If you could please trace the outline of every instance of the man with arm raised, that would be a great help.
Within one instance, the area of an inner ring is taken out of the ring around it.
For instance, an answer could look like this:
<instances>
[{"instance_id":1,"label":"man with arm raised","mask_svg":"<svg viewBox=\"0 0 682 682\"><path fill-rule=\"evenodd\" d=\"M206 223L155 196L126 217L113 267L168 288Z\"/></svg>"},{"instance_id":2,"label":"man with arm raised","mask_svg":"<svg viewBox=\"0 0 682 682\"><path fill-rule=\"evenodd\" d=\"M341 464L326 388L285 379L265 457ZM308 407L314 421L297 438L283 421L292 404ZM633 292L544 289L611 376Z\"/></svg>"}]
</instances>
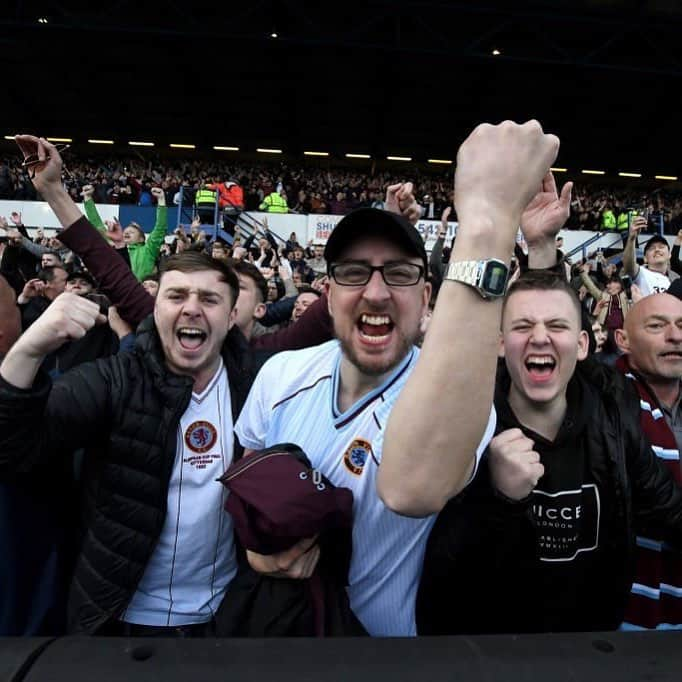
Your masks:
<instances>
[{"instance_id":1,"label":"man with arm raised","mask_svg":"<svg viewBox=\"0 0 682 682\"><path fill-rule=\"evenodd\" d=\"M455 179L455 202L459 220L458 234L419 361L396 402L386 428L382 463L377 480L379 494L388 507L399 513L412 516L424 516L440 511L447 501L461 490L472 475L476 448L485 429L493 399L501 310L501 297L522 214L535 195L557 154L560 141L554 136L545 134L537 121L531 121L521 125L506 121L497 126L479 125L459 149Z\"/></svg>"}]
</instances>

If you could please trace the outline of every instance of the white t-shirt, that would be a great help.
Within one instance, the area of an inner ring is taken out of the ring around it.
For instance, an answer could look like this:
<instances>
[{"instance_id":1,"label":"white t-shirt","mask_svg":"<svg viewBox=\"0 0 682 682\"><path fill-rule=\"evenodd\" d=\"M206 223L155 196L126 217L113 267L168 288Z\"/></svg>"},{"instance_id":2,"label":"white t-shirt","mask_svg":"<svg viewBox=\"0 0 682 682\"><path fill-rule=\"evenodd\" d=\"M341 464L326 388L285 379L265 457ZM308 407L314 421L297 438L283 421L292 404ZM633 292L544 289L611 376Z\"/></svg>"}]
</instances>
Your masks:
<instances>
[{"instance_id":1,"label":"white t-shirt","mask_svg":"<svg viewBox=\"0 0 682 682\"><path fill-rule=\"evenodd\" d=\"M420 351L414 348L384 382L343 413L338 410L337 401L341 352L338 341L331 341L319 346L298 351L283 352L270 359L259 372L236 426L236 432L244 448L261 449L283 442L297 443L316 467L336 486L350 488L354 496L353 550L350 568L348 593L352 610L372 636L407 636L416 634L415 603L426 541L436 516L418 519L398 515L386 508L376 492L376 474L381 458L383 431L394 402L415 364ZM495 415L493 410L484 437L476 453L477 462L494 433Z\"/></svg>"},{"instance_id":2,"label":"white t-shirt","mask_svg":"<svg viewBox=\"0 0 682 682\"><path fill-rule=\"evenodd\" d=\"M233 456L233 424L228 377L221 360L220 367L202 394L193 394L189 405L178 424L176 456L169 485L166 519L158 542L136 591L121 619L126 622L145 625L174 626L205 622L212 618L236 572L236 563L232 517L223 509L228 491L216 480L230 466Z\"/></svg>"},{"instance_id":3,"label":"white t-shirt","mask_svg":"<svg viewBox=\"0 0 682 682\"><path fill-rule=\"evenodd\" d=\"M640 266L638 273L633 282L641 291L644 297L651 294L665 292L669 288L671 283L669 278L665 275L649 269L645 266Z\"/></svg>"}]
</instances>

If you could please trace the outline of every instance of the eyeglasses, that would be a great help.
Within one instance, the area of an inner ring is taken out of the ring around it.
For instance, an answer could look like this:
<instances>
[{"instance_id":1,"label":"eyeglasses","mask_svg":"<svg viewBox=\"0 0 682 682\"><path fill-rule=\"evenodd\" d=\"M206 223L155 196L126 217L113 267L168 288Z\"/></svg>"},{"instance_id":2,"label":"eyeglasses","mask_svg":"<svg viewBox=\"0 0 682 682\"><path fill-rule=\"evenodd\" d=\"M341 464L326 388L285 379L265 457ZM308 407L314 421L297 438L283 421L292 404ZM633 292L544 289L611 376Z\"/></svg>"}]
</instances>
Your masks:
<instances>
[{"instance_id":1,"label":"eyeglasses","mask_svg":"<svg viewBox=\"0 0 682 682\"><path fill-rule=\"evenodd\" d=\"M24 168L30 171L30 179L35 179L36 168L39 164L43 164L48 162L50 158L48 154L44 160L39 159L38 154L31 154L25 157L21 165ZM60 144L55 146L56 151L60 154L70 148L71 145L67 144ZM62 170L68 177L73 178L72 174L68 171L63 164Z\"/></svg>"},{"instance_id":2,"label":"eyeglasses","mask_svg":"<svg viewBox=\"0 0 682 682\"><path fill-rule=\"evenodd\" d=\"M379 271L386 285L391 286L413 286L424 276L425 270L423 266L407 262L398 261L386 263L381 266L373 266L363 261L351 261L333 264L330 268L330 274L336 283L343 286L362 286L367 284L375 271Z\"/></svg>"}]
</instances>

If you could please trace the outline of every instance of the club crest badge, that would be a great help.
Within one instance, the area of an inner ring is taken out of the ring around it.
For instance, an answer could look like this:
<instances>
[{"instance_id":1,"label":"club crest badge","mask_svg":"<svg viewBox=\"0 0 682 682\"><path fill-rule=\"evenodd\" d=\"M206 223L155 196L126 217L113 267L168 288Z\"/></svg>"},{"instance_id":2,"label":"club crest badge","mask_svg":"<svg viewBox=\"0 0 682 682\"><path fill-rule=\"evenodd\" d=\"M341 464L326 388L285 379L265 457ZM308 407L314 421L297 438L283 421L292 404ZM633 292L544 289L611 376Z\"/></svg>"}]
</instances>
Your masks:
<instances>
[{"instance_id":1,"label":"club crest badge","mask_svg":"<svg viewBox=\"0 0 682 682\"><path fill-rule=\"evenodd\" d=\"M188 448L194 452L199 453L204 453L211 449L215 444L217 439L217 430L212 424L206 421L195 421L186 430L184 436L185 443Z\"/></svg>"},{"instance_id":2,"label":"club crest badge","mask_svg":"<svg viewBox=\"0 0 682 682\"><path fill-rule=\"evenodd\" d=\"M363 439L354 439L344 453L344 463L347 469L352 473L357 476L361 475L368 459L373 456L372 451L371 444L367 441Z\"/></svg>"}]
</instances>

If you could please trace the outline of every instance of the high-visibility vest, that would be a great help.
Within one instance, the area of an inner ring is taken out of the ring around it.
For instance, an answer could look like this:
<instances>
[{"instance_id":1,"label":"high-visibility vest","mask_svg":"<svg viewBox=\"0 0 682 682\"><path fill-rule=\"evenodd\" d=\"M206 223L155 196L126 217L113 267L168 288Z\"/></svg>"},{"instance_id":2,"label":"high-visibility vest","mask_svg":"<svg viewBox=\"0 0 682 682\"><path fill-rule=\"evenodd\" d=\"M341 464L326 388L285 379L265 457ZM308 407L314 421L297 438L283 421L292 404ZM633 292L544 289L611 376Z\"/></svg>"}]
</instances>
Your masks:
<instances>
[{"instance_id":1,"label":"high-visibility vest","mask_svg":"<svg viewBox=\"0 0 682 682\"><path fill-rule=\"evenodd\" d=\"M263 210L273 213L288 213L288 206L286 201L278 192L273 192L265 197L260 207Z\"/></svg>"},{"instance_id":2,"label":"high-visibility vest","mask_svg":"<svg viewBox=\"0 0 682 682\"><path fill-rule=\"evenodd\" d=\"M206 189L202 188L197 191L195 198L195 206L204 205L215 205L216 201L216 192Z\"/></svg>"},{"instance_id":3,"label":"high-visibility vest","mask_svg":"<svg viewBox=\"0 0 682 682\"><path fill-rule=\"evenodd\" d=\"M628 211L622 212L618 215L617 219L617 223L616 227L618 231L627 231L629 228L629 224Z\"/></svg>"},{"instance_id":4,"label":"high-visibility vest","mask_svg":"<svg viewBox=\"0 0 682 682\"><path fill-rule=\"evenodd\" d=\"M612 229L616 228L616 218L611 210L606 210L602 215L602 229Z\"/></svg>"}]
</instances>

